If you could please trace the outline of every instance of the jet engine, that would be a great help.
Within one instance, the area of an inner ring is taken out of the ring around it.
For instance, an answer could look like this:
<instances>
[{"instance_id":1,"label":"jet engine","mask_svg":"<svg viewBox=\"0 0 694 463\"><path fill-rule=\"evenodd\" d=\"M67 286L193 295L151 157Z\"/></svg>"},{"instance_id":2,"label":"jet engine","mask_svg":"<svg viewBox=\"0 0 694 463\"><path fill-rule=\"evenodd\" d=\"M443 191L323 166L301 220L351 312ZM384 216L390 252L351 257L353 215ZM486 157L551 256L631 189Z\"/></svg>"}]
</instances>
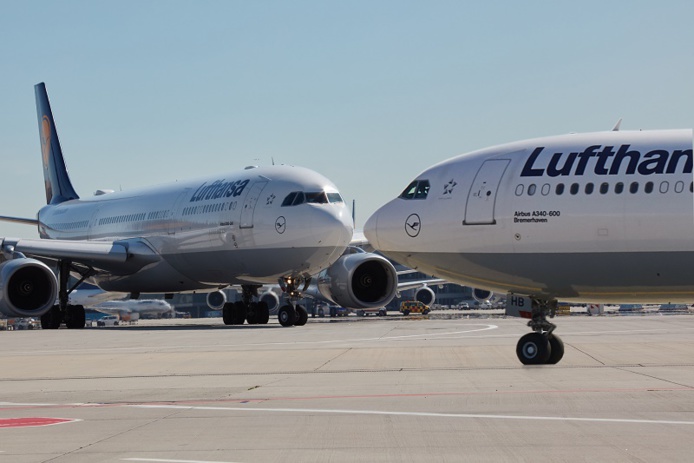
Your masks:
<instances>
[{"instance_id":1,"label":"jet engine","mask_svg":"<svg viewBox=\"0 0 694 463\"><path fill-rule=\"evenodd\" d=\"M396 270L390 262L383 257L373 253L358 252L356 253L343 255L331 266L318 275L318 289L322 296L343 307L354 309L366 309L382 307L389 303L396 295L398 278Z\"/></svg>"},{"instance_id":2,"label":"jet engine","mask_svg":"<svg viewBox=\"0 0 694 463\"><path fill-rule=\"evenodd\" d=\"M271 314L276 313L280 305L280 299L278 295L272 291L266 291L259 296L259 301L266 303Z\"/></svg>"},{"instance_id":3,"label":"jet engine","mask_svg":"<svg viewBox=\"0 0 694 463\"><path fill-rule=\"evenodd\" d=\"M56 277L52 270L45 264L37 260L29 258L17 258L0 264L0 312L10 317L39 317L46 313L55 305L58 294L58 285Z\"/></svg>"},{"instance_id":4,"label":"jet engine","mask_svg":"<svg viewBox=\"0 0 694 463\"><path fill-rule=\"evenodd\" d=\"M489 302L494 299L495 295L492 291L485 290L476 288L474 288L472 292L472 296L478 303Z\"/></svg>"},{"instance_id":5,"label":"jet engine","mask_svg":"<svg viewBox=\"0 0 694 463\"><path fill-rule=\"evenodd\" d=\"M222 291L215 291L207 294L206 302L209 308L213 310L221 310L224 306L227 301L226 294Z\"/></svg>"},{"instance_id":6,"label":"jet engine","mask_svg":"<svg viewBox=\"0 0 694 463\"><path fill-rule=\"evenodd\" d=\"M429 286L424 286L416 290L415 295L415 300L421 302L427 306L431 306L435 302L436 296L434 292Z\"/></svg>"}]
</instances>

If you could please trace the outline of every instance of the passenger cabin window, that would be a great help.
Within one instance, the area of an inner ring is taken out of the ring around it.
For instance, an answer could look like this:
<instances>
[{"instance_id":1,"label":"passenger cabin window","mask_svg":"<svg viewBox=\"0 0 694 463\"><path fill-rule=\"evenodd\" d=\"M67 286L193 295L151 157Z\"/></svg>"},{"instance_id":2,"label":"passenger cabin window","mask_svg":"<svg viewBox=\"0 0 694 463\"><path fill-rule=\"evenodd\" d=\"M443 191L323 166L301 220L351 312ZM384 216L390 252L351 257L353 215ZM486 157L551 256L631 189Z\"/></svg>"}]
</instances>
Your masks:
<instances>
[{"instance_id":1,"label":"passenger cabin window","mask_svg":"<svg viewBox=\"0 0 694 463\"><path fill-rule=\"evenodd\" d=\"M555 189L556 195L562 195L564 191L565 188L563 183L560 183L556 185L556 191Z\"/></svg>"},{"instance_id":2,"label":"passenger cabin window","mask_svg":"<svg viewBox=\"0 0 694 463\"><path fill-rule=\"evenodd\" d=\"M570 192L572 195L576 195L577 194L579 190L579 186L578 183L573 183L570 188Z\"/></svg>"},{"instance_id":3,"label":"passenger cabin window","mask_svg":"<svg viewBox=\"0 0 694 463\"><path fill-rule=\"evenodd\" d=\"M428 180L415 180L409 184L405 190L401 193L400 198L409 200L410 199L426 199L430 188L430 184Z\"/></svg>"},{"instance_id":4,"label":"passenger cabin window","mask_svg":"<svg viewBox=\"0 0 694 463\"><path fill-rule=\"evenodd\" d=\"M615 184L615 192L616 194L620 194L622 193L624 189L624 184L621 182L619 182Z\"/></svg>"}]
</instances>

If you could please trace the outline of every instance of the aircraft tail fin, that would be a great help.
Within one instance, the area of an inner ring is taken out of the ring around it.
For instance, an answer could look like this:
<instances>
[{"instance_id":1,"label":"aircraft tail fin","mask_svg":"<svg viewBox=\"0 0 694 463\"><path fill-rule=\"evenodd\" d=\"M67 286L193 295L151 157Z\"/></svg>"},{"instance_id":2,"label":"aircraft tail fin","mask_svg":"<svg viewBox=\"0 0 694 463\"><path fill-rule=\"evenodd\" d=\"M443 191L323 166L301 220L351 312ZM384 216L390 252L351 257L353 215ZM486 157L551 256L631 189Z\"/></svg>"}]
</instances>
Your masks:
<instances>
[{"instance_id":1,"label":"aircraft tail fin","mask_svg":"<svg viewBox=\"0 0 694 463\"><path fill-rule=\"evenodd\" d=\"M35 86L35 92L42 158L47 204L57 204L69 200L79 198L70 181L60 145L44 82Z\"/></svg>"}]
</instances>

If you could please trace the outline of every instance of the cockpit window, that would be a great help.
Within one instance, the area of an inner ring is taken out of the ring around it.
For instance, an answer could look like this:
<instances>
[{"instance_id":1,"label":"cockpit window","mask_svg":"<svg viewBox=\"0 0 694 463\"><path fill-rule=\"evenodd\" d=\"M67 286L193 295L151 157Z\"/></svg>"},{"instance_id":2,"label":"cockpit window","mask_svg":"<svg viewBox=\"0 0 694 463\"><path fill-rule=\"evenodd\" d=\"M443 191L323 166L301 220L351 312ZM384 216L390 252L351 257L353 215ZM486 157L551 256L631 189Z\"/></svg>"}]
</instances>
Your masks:
<instances>
[{"instance_id":1,"label":"cockpit window","mask_svg":"<svg viewBox=\"0 0 694 463\"><path fill-rule=\"evenodd\" d=\"M311 193L306 193L306 202L310 203L314 203L321 204L328 203L328 199L326 193L324 192L315 192Z\"/></svg>"},{"instance_id":2,"label":"cockpit window","mask_svg":"<svg viewBox=\"0 0 694 463\"><path fill-rule=\"evenodd\" d=\"M328 199L330 203L340 203L344 202L343 199L340 194L335 192L336 193L327 193Z\"/></svg>"},{"instance_id":3,"label":"cockpit window","mask_svg":"<svg viewBox=\"0 0 694 463\"><path fill-rule=\"evenodd\" d=\"M287 206L291 206L297 194L297 192L292 192L288 194L283 201L282 206L283 207Z\"/></svg>"},{"instance_id":4,"label":"cockpit window","mask_svg":"<svg viewBox=\"0 0 694 463\"><path fill-rule=\"evenodd\" d=\"M430 188L430 182L427 180L415 180L409 184L405 190L401 193L400 198L405 199L426 199L428 195Z\"/></svg>"},{"instance_id":5,"label":"cockpit window","mask_svg":"<svg viewBox=\"0 0 694 463\"><path fill-rule=\"evenodd\" d=\"M305 196L303 192L296 192L296 196L292 204L294 206L299 205L305 202L306 200Z\"/></svg>"},{"instance_id":6,"label":"cockpit window","mask_svg":"<svg viewBox=\"0 0 694 463\"><path fill-rule=\"evenodd\" d=\"M326 193L325 191L313 192L306 192L296 191L288 194L283 201L282 207L299 205L305 203L319 204L336 203L341 203L344 201L338 192L330 193Z\"/></svg>"}]
</instances>

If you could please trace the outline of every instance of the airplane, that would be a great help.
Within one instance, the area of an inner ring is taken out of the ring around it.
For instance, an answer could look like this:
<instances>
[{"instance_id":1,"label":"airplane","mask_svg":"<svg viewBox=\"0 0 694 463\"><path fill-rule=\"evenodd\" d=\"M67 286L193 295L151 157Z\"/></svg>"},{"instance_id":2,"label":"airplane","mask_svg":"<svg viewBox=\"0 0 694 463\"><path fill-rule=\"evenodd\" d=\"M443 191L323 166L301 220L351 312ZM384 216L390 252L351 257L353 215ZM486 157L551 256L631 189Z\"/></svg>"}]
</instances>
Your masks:
<instances>
[{"instance_id":1,"label":"airplane","mask_svg":"<svg viewBox=\"0 0 694 463\"><path fill-rule=\"evenodd\" d=\"M691 302L694 298L694 282L690 273L694 250L694 187L692 171L692 130L619 131L619 124L611 131L564 135L532 139L487 148L450 158L421 172L399 196L381 207L365 222L364 233L373 246L385 255L414 269L477 289L476 299L488 297L494 292L507 294L507 312L529 318L532 332L521 337L515 349L522 364L555 364L564 356L564 346L548 319L554 316L558 302Z\"/></svg>"},{"instance_id":2,"label":"airplane","mask_svg":"<svg viewBox=\"0 0 694 463\"><path fill-rule=\"evenodd\" d=\"M142 293L210 292L212 299L225 299L221 289L231 285L241 285L243 301L222 304L224 324L267 323L269 314L266 304L253 300L262 284L281 283L292 301L279 309L278 318L282 326L303 325L307 319L306 310L295 303L313 276L324 272L330 297L346 307L382 305L394 297L397 278L394 267L383 256L343 254L350 243L353 231L350 214L336 186L323 176L309 169L285 165L250 167L236 172L219 172L209 177L123 192L100 190L92 197L80 197L73 186L66 167L44 82L35 86L46 202L34 219L4 216L1 220L37 225L40 239L0 238L3 261L0 265L0 312L9 316L40 317L44 329L58 329L63 320L68 328L77 329L85 327L85 308L69 303L69 294L85 280L106 291L129 293L135 300ZM79 279L73 286L67 285L71 274ZM58 277L48 264L57 267Z\"/></svg>"},{"instance_id":3,"label":"airplane","mask_svg":"<svg viewBox=\"0 0 694 463\"><path fill-rule=\"evenodd\" d=\"M163 300L157 299L129 299L129 293L122 293L106 292L95 286L87 283L83 283L69 294L69 305L85 307L85 309L89 308L105 314L118 316L120 320L127 321L134 321L139 319L141 315L149 315L159 317L168 313L173 313L174 309L172 305Z\"/></svg>"},{"instance_id":4,"label":"airplane","mask_svg":"<svg viewBox=\"0 0 694 463\"><path fill-rule=\"evenodd\" d=\"M131 299L127 300L122 300L106 301L91 307L93 310L110 315L116 315L121 321L136 321L144 315L152 316L159 318L168 314L173 314L175 310L173 306L164 300L158 299L138 299L136 300Z\"/></svg>"}]
</instances>

